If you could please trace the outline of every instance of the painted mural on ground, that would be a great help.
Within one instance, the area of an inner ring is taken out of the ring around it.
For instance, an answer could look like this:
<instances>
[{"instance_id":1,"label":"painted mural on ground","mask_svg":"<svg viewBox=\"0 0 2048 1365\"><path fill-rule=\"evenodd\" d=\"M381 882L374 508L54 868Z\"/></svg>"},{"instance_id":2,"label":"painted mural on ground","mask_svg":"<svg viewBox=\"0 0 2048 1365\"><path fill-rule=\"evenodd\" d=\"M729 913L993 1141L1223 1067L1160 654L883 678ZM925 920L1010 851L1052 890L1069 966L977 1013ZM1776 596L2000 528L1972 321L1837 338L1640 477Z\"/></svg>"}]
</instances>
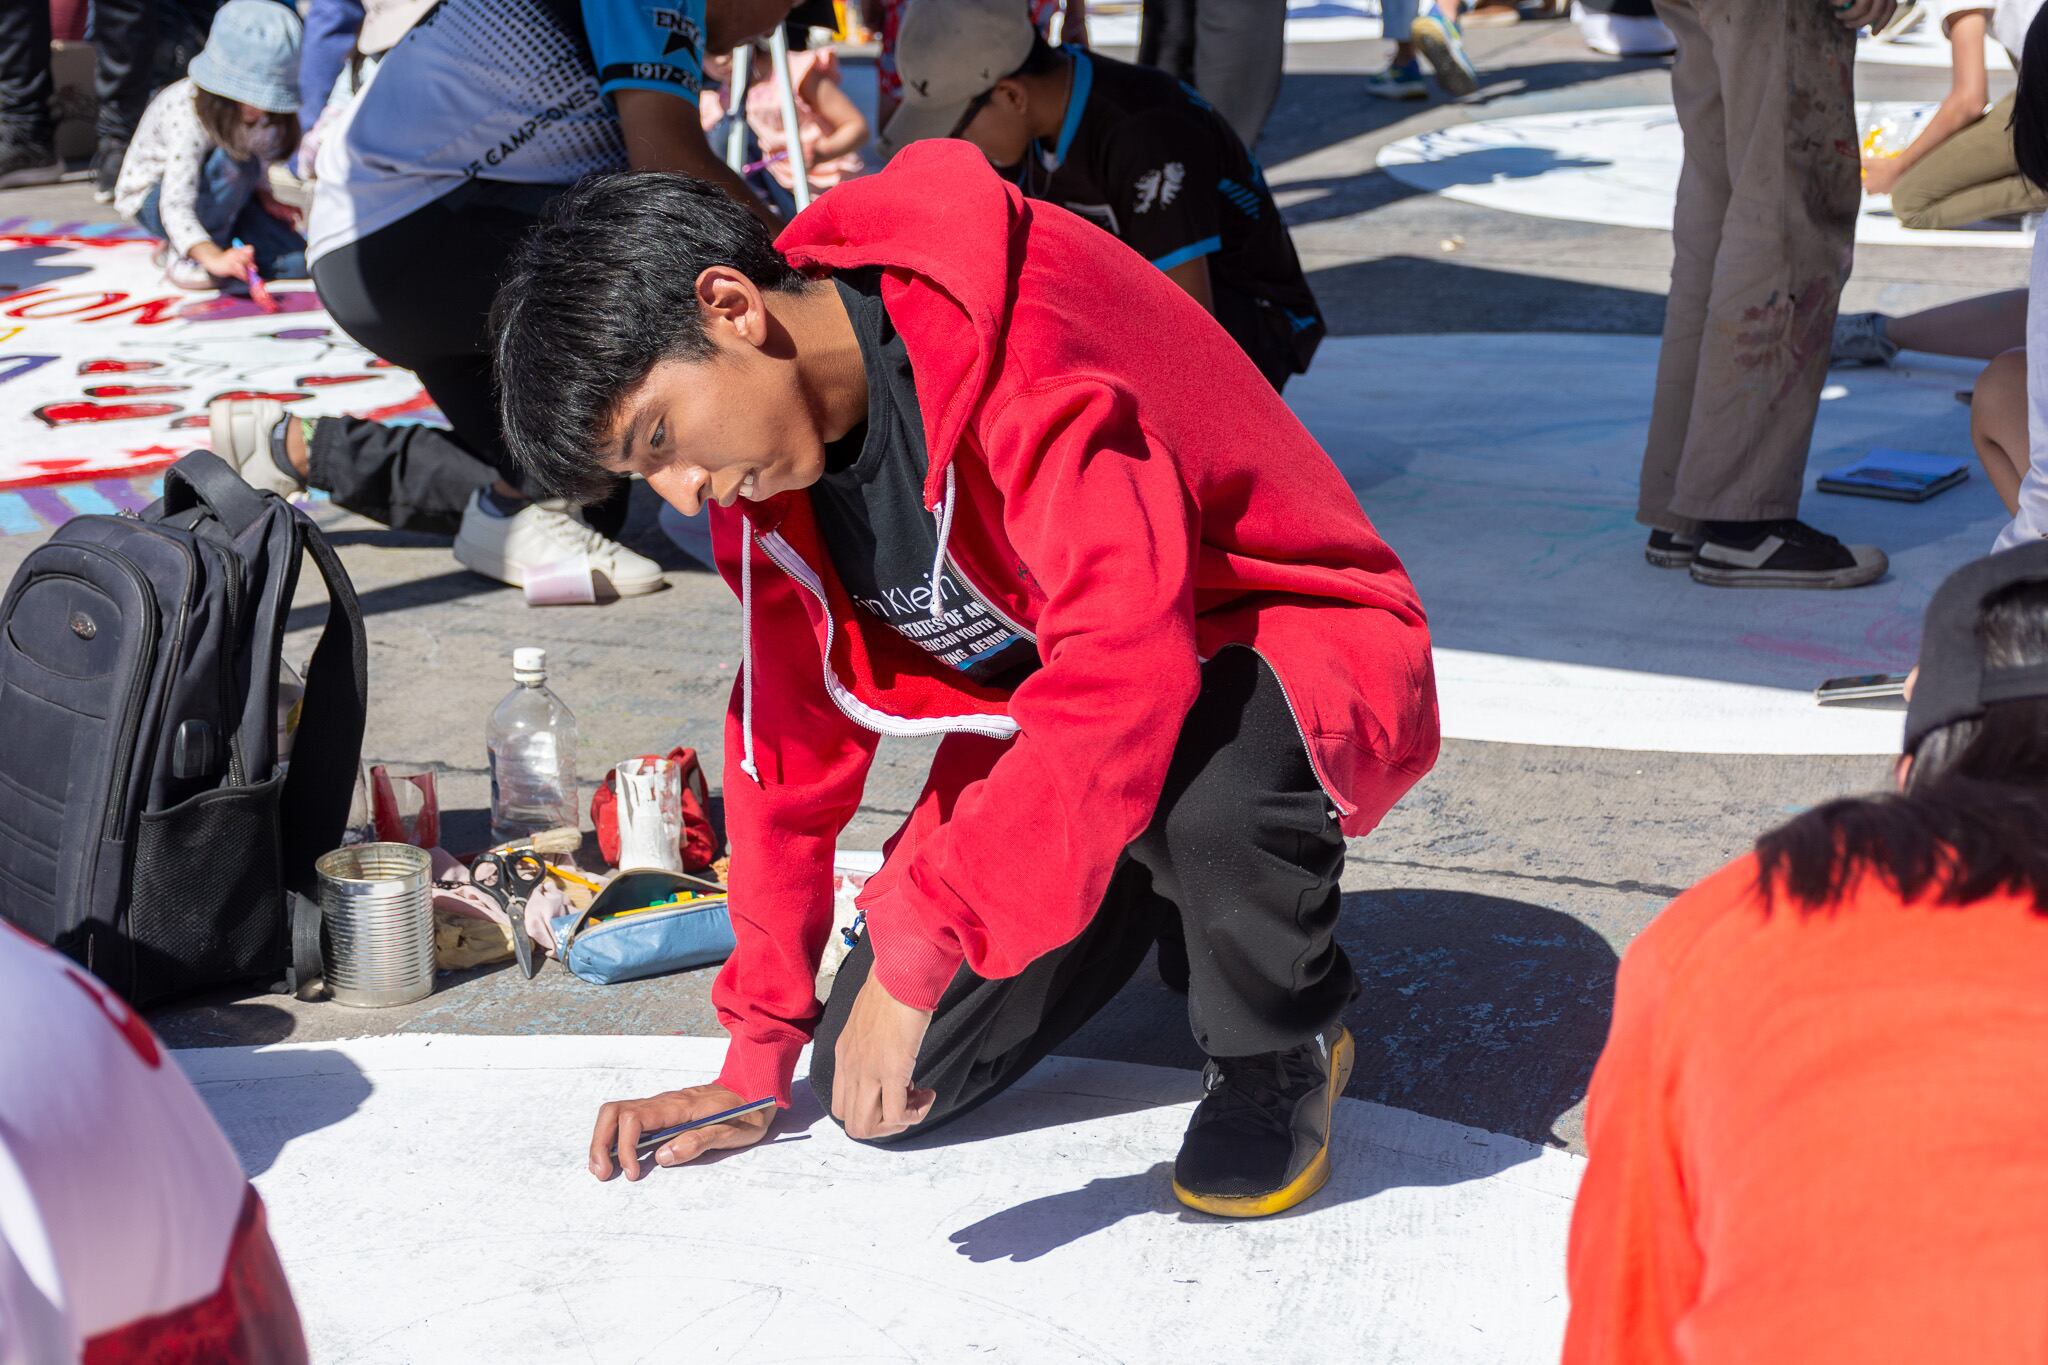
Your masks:
<instances>
[{"instance_id":1,"label":"painted mural on ground","mask_svg":"<svg viewBox=\"0 0 2048 1365\"><path fill-rule=\"evenodd\" d=\"M208 445L206 407L216 397L239 394L273 396L295 412L414 418L431 415L431 405L413 376L371 355L334 327L307 283L273 285L279 311L265 312L246 299L183 291L167 284L152 262L153 240L117 225L35 222L0 219L0 490L126 478L160 468L188 449Z\"/></svg>"},{"instance_id":2,"label":"painted mural on ground","mask_svg":"<svg viewBox=\"0 0 2048 1365\"><path fill-rule=\"evenodd\" d=\"M1377 164L1397 181L1462 202L1537 217L1669 231L1683 154L1680 130L1672 107L1659 105L1529 115L1459 124L1392 143L1380 150ZM2032 245L2032 233L2012 224L1965 230L1912 230L1897 222L1884 197L1865 197L1857 222L1858 244L2024 248ZM1859 106L1859 127L1919 117L1928 105L1876 102Z\"/></svg>"},{"instance_id":3,"label":"painted mural on ground","mask_svg":"<svg viewBox=\"0 0 2048 1365\"><path fill-rule=\"evenodd\" d=\"M1982 363L1908 355L1897 368L1834 370L1824 392L1805 484L1803 515L1828 532L1887 550L1893 569L1878 585L1840 592L1710 589L1644 563L1635 499L1659 342L1648 336L1500 334L1337 338L1323 344L1309 373L1288 386L1287 399L1346 474L1364 509L1408 564L1430 615L1446 733L1456 738L1608 748L1743 753L1896 753L1902 726L1897 710L1817 708L1810 691L1828 676L1901 670L1915 661L1924 606L1942 577L1989 550L2006 514L1982 475L1921 505L1815 493L1817 472L1850 463L1878 445L1970 457L1968 411L1954 396L1971 385Z\"/></svg>"},{"instance_id":4,"label":"painted mural on ground","mask_svg":"<svg viewBox=\"0 0 2048 1365\"><path fill-rule=\"evenodd\" d=\"M1169 1167L1201 1085L1194 1072L1060 1058L1041 1065L1015 1089L930 1139L883 1151L848 1140L803 1087L767 1144L702 1166L598 1185L584 1170L590 1124L600 1101L709 1080L721 1065L723 1038L409 1037L177 1053L258 1187L316 1359L359 1362L468 1360L955 1361L1407 1360L1495 1365L1556 1360L1563 1324L1565 1231L1583 1162L1569 1153L1363 1101L1340 1100L1330 1185L1288 1216L1234 1224L1185 1211L1170 1195Z\"/></svg>"}]
</instances>

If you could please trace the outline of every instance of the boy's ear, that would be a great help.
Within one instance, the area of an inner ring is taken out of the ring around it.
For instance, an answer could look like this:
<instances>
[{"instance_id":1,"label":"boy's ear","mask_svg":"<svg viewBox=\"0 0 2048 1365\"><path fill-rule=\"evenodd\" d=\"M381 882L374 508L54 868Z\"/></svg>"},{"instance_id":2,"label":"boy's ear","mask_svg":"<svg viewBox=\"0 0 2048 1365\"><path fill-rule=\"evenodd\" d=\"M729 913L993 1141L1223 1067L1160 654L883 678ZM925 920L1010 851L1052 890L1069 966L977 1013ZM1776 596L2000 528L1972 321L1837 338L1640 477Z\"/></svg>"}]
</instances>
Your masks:
<instances>
[{"instance_id":1,"label":"boy's ear","mask_svg":"<svg viewBox=\"0 0 2048 1365\"><path fill-rule=\"evenodd\" d=\"M768 319L766 305L757 285L741 271L727 265L713 265L700 272L696 282L697 300L704 329L716 342L719 330L728 331L735 340L759 347L768 340Z\"/></svg>"},{"instance_id":2,"label":"boy's ear","mask_svg":"<svg viewBox=\"0 0 2048 1365\"><path fill-rule=\"evenodd\" d=\"M1027 90L1024 84L1019 78L1013 76L1000 79L993 88L990 102L1013 114L1020 115L1025 111L1029 101Z\"/></svg>"}]
</instances>

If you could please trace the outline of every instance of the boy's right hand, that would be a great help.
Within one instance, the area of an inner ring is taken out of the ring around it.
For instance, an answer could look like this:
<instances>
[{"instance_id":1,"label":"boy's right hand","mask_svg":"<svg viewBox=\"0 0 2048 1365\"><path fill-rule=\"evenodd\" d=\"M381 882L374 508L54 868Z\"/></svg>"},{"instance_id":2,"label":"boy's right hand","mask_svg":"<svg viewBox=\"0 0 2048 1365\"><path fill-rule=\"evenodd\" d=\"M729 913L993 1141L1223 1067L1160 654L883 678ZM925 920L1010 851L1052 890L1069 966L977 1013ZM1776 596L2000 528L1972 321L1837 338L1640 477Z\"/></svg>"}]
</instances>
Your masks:
<instances>
[{"instance_id":1,"label":"boy's right hand","mask_svg":"<svg viewBox=\"0 0 2048 1365\"><path fill-rule=\"evenodd\" d=\"M746 1103L745 1098L716 1083L684 1088L640 1100L608 1102L600 1107L589 1151L589 1171L600 1181L609 1180L621 1168L630 1182L642 1178L648 1168L637 1155L637 1142L643 1133L701 1118ZM758 1143L768 1132L777 1110L771 1108L679 1135L655 1151L652 1164L664 1166L684 1165L707 1151L740 1148Z\"/></svg>"}]
</instances>

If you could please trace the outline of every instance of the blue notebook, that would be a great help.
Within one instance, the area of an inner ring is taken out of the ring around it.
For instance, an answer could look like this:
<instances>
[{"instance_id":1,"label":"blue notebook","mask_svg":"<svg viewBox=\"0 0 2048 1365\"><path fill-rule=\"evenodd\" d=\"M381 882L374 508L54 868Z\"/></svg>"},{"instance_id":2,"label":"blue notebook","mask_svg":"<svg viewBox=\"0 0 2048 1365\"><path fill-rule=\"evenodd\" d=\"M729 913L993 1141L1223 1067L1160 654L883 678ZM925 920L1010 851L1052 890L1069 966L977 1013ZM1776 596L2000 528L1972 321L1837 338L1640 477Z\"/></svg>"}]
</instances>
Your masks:
<instances>
[{"instance_id":1,"label":"blue notebook","mask_svg":"<svg viewBox=\"0 0 2048 1365\"><path fill-rule=\"evenodd\" d=\"M1913 502L1921 502L1966 480L1972 462L1966 458L1905 451L1878 447L1856 463L1823 473L1817 482L1819 491Z\"/></svg>"}]
</instances>

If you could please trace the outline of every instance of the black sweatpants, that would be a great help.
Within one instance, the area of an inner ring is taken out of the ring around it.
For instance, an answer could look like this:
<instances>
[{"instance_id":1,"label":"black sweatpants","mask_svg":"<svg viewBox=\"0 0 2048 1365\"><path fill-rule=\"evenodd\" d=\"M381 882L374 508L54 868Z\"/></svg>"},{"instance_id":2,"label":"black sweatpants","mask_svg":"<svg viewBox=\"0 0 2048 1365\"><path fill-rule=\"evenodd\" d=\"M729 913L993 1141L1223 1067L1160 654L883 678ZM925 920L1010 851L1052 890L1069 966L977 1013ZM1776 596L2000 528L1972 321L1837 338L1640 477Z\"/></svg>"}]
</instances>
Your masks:
<instances>
[{"instance_id":1,"label":"black sweatpants","mask_svg":"<svg viewBox=\"0 0 2048 1365\"><path fill-rule=\"evenodd\" d=\"M501 439L494 389L488 315L515 245L537 222L542 208L566 186L516 184L475 179L384 228L319 258L311 272L323 304L338 325L367 350L414 372L451 425L454 448L489 467L506 482L537 497L546 492L530 484ZM377 493L374 480L406 474L420 477L422 465L392 462L365 422L336 428L321 462L323 477L350 484L366 503L421 507L422 492L467 478L468 470ZM613 496L584 513L591 525L612 534L624 523L627 483L619 479ZM440 458L436 450L420 447L419 460Z\"/></svg>"},{"instance_id":2,"label":"black sweatpants","mask_svg":"<svg viewBox=\"0 0 2048 1365\"><path fill-rule=\"evenodd\" d=\"M1161 69L1197 89L1225 118L1248 149L1253 148L1276 99L1282 76L1286 0L1143 0L1138 63Z\"/></svg>"},{"instance_id":3,"label":"black sweatpants","mask_svg":"<svg viewBox=\"0 0 2048 1365\"><path fill-rule=\"evenodd\" d=\"M309 446L308 484L328 492L337 505L397 530L454 535L472 493L492 485L499 475L447 430L419 424L391 425L346 417L316 419Z\"/></svg>"},{"instance_id":4,"label":"black sweatpants","mask_svg":"<svg viewBox=\"0 0 2048 1365\"><path fill-rule=\"evenodd\" d=\"M1080 936L1007 979L986 980L961 967L935 1012L915 1069L915 1082L938 1096L930 1117L902 1136L924 1134L998 1094L1066 1040L1122 988L1173 915L1186 938L1190 973L1188 1008L1196 1042L1211 1057L1247 1056L1298 1046L1335 1019L1357 991L1353 970L1335 937L1345 845L1328 799L1315 778L1277 677L1253 651L1231 647L1203 666L1201 691L1183 726L1154 819L1122 857L1101 907ZM873 968L873 953L865 937L840 966L815 1039L810 1077L814 1092L829 1111L836 1044L857 994Z\"/></svg>"},{"instance_id":5,"label":"black sweatpants","mask_svg":"<svg viewBox=\"0 0 2048 1365\"><path fill-rule=\"evenodd\" d=\"M90 30L95 47L98 138L124 142L131 139L152 94L152 74L159 29L158 0L93 0ZM0 0L0 137L46 145L53 136L51 48L52 32L48 0Z\"/></svg>"}]
</instances>

